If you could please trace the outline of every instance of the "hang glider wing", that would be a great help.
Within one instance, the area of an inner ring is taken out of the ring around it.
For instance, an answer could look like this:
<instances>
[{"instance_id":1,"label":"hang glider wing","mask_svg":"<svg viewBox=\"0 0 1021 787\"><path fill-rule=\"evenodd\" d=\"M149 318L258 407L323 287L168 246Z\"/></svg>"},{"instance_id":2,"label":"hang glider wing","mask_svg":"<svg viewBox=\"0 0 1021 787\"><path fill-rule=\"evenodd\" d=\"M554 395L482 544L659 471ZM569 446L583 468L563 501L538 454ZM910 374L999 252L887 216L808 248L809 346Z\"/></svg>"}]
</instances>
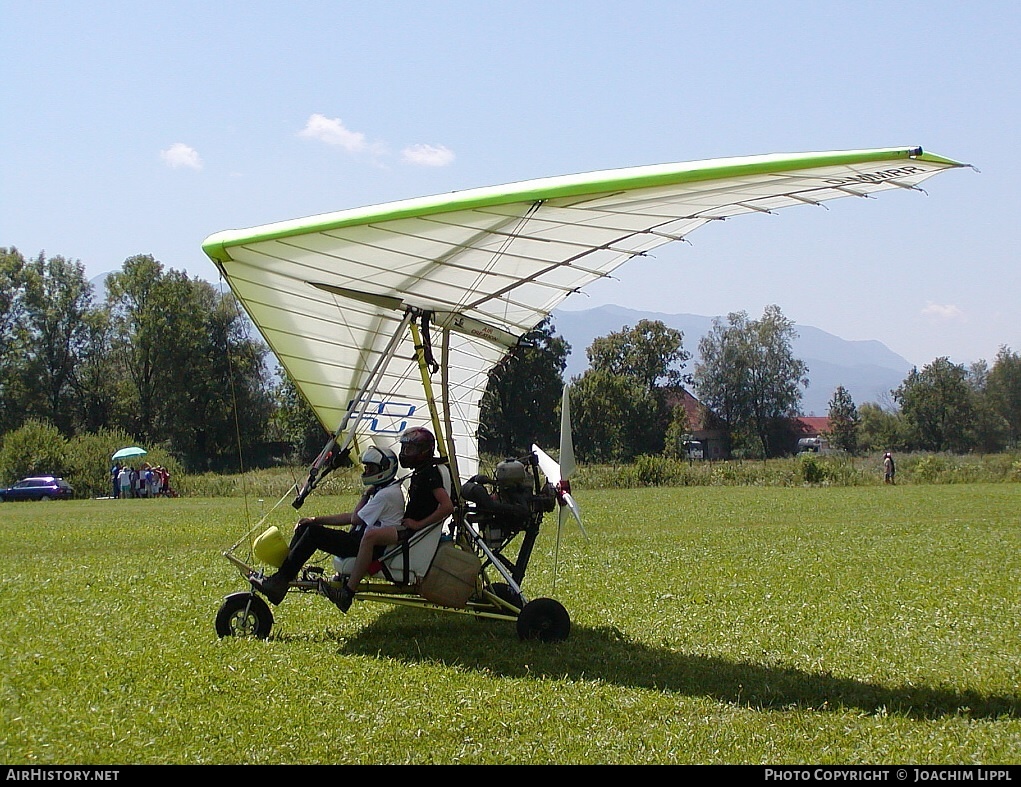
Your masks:
<instances>
[{"instance_id":1,"label":"hang glider wing","mask_svg":"<svg viewBox=\"0 0 1021 787\"><path fill-rule=\"evenodd\" d=\"M407 425L430 425L411 339L401 323L409 309L428 316L433 353L439 367L436 396L462 479L476 472L478 412L488 373L518 337L532 329L568 296L634 258L685 236L709 221L900 188L911 189L941 171L966 165L914 148L755 156L650 166L557 177L397 202L214 234L202 244L326 429L335 431L398 330L402 332L396 352L363 402L354 429L378 442L394 440Z\"/></svg>"}]
</instances>

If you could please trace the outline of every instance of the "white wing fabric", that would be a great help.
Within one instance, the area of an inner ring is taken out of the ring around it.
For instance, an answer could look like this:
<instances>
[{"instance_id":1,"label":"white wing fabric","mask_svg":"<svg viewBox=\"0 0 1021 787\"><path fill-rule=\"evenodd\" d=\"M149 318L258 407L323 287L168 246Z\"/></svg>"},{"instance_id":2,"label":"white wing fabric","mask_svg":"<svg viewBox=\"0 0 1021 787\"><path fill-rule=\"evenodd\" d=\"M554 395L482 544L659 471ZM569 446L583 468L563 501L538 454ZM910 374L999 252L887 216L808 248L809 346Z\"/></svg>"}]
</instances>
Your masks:
<instances>
[{"instance_id":1,"label":"white wing fabric","mask_svg":"<svg viewBox=\"0 0 1021 787\"><path fill-rule=\"evenodd\" d=\"M534 327L567 297L633 258L686 235L709 221L899 188L911 188L941 171L965 165L913 147L771 155L649 166L542 179L344 211L212 235L202 244L322 423L332 433L401 322L405 305L435 312L430 336L440 369L433 383L462 479L477 472L477 432L480 403L490 369L501 359L511 341ZM379 442L394 439L408 425L431 426L410 336L405 336L370 400L369 412L355 423L358 432Z\"/></svg>"}]
</instances>

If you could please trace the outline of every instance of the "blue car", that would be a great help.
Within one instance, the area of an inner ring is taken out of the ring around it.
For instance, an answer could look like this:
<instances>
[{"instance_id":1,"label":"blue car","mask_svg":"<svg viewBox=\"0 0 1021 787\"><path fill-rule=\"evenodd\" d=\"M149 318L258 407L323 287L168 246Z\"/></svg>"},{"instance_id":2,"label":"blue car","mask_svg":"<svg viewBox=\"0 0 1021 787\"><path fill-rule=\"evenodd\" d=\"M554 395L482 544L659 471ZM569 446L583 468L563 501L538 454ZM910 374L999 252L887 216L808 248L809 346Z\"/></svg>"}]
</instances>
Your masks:
<instances>
[{"instance_id":1,"label":"blue car","mask_svg":"<svg viewBox=\"0 0 1021 787\"><path fill-rule=\"evenodd\" d=\"M51 500L72 499L74 495L74 489L62 478L50 476L40 476L24 478L8 488L0 490L0 502L8 502L28 500Z\"/></svg>"}]
</instances>

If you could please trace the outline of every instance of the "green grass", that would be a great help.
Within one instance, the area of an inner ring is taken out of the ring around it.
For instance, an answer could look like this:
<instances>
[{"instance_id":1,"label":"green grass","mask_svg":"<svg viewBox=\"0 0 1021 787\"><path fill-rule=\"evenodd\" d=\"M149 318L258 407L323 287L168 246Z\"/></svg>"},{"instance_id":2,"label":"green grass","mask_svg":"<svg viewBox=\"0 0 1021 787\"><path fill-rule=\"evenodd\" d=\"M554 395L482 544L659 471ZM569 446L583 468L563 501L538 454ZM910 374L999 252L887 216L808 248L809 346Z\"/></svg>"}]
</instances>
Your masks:
<instances>
[{"instance_id":1,"label":"green grass","mask_svg":"<svg viewBox=\"0 0 1021 787\"><path fill-rule=\"evenodd\" d=\"M555 575L556 529L550 516L524 586L530 596L553 595L571 611L573 632L564 644L519 643L513 625L357 602L347 617L318 596L287 598L269 641L216 639L212 620L224 596L246 586L221 553L260 517L263 506L235 498L12 504L0 505L0 656L0 761L11 764L258 763L953 763L1014 764L1021 761L1021 597L1021 485L999 483L893 487L803 488L703 487L577 491L591 539L586 543L575 528L564 531ZM309 499L302 513L322 513L351 505L351 497ZM295 513L286 503L269 514L269 521L287 528Z\"/></svg>"}]
</instances>

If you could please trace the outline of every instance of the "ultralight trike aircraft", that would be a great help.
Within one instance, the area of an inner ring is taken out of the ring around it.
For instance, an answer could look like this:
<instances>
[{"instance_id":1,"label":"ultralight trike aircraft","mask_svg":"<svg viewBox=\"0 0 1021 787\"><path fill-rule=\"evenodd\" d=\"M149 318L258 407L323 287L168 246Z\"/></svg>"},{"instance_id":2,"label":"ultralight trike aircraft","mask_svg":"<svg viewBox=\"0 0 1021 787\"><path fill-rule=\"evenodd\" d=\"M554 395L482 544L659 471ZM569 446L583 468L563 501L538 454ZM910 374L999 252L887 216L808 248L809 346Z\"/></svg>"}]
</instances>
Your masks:
<instances>
[{"instance_id":1,"label":"ultralight trike aircraft","mask_svg":"<svg viewBox=\"0 0 1021 787\"><path fill-rule=\"evenodd\" d=\"M521 638L557 641L567 638L571 624L565 607L550 598L530 599L522 584L544 516L559 508L559 526L569 517L582 522L568 482L574 469L567 389L563 399L559 463L537 446L499 464L491 477L480 475L477 433L481 401L492 368L567 297L625 264L714 220L896 189L911 189L940 171L966 166L915 147L756 156L639 167L542 179L344 211L211 235L202 245L330 437L302 483L295 485L294 507L298 509L324 477L364 446L393 447L405 429L421 425L433 431L456 509L449 521L418 532L376 561L355 598L513 621ZM274 621L269 607L252 588L228 595L215 618L219 636L268 636ZM224 553L246 581L280 560L284 537L261 522ZM310 564L290 585L295 592L320 592L324 569ZM334 564L339 580L351 569L338 559Z\"/></svg>"}]
</instances>

